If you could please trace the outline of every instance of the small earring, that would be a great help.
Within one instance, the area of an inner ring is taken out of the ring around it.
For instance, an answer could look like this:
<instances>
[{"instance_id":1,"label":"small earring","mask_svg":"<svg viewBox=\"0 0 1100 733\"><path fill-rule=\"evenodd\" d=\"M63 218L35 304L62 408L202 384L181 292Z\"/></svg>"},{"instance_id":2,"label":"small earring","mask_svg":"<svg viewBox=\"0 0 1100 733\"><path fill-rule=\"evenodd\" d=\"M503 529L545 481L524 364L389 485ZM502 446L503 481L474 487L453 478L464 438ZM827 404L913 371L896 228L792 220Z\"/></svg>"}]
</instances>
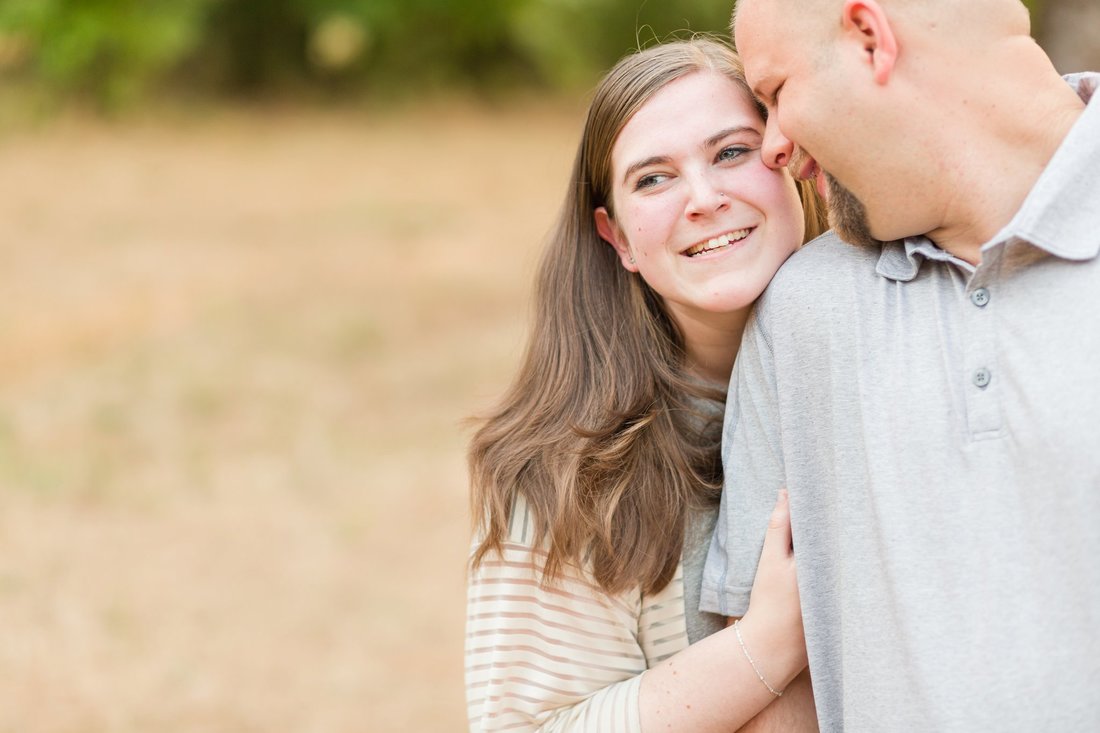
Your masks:
<instances>
[{"instance_id":1,"label":"small earring","mask_svg":"<svg viewBox=\"0 0 1100 733\"><path fill-rule=\"evenodd\" d=\"M630 264L636 264L636 261L634 256L632 252L629 259Z\"/></svg>"}]
</instances>

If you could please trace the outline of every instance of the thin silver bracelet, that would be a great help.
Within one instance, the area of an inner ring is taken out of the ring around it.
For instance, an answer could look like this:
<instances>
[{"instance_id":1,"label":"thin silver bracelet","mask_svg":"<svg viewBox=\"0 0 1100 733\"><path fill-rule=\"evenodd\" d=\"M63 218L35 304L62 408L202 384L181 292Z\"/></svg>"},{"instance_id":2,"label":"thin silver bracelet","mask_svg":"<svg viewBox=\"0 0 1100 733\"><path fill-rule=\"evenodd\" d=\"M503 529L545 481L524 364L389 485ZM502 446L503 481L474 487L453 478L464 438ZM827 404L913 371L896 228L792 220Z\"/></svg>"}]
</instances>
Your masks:
<instances>
[{"instance_id":1,"label":"thin silver bracelet","mask_svg":"<svg viewBox=\"0 0 1100 733\"><path fill-rule=\"evenodd\" d=\"M734 621L733 627L737 638L746 658L749 662L757 676L766 688L777 698L782 696L783 692L775 690L767 681L759 669L746 647L740 632L738 624L740 619Z\"/></svg>"}]
</instances>

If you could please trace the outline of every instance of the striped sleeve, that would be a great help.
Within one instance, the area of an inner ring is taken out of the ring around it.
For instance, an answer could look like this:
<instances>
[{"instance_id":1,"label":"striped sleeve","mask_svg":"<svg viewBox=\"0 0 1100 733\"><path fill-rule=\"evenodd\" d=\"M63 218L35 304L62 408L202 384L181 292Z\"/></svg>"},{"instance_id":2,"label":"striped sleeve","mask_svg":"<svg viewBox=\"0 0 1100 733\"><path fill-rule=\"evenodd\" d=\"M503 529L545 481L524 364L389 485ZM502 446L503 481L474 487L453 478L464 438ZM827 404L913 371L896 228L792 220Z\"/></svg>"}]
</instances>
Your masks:
<instances>
[{"instance_id":1,"label":"striped sleeve","mask_svg":"<svg viewBox=\"0 0 1100 733\"><path fill-rule=\"evenodd\" d=\"M644 605L639 592L610 597L585 575L576 571L548 588L539 585L539 572L546 552L531 545L530 518L525 503L519 500L513 513L511 531L501 556L489 556L471 576L468 588L465 680L471 731L551 731L627 733L640 730L638 696L641 674L649 666L638 628Z\"/></svg>"}]
</instances>

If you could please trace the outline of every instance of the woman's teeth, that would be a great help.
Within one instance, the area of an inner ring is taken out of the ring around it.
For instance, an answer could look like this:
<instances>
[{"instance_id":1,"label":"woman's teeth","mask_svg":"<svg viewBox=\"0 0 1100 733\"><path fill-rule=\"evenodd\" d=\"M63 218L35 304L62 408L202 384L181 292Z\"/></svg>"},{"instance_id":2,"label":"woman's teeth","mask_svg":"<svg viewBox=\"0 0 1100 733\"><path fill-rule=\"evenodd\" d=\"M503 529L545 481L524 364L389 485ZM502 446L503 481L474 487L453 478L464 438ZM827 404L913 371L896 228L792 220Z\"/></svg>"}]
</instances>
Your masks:
<instances>
[{"instance_id":1,"label":"woman's teeth","mask_svg":"<svg viewBox=\"0 0 1100 733\"><path fill-rule=\"evenodd\" d=\"M688 256L693 256L707 252L727 246L733 242L739 241L747 237L752 230L749 228L733 231L700 243L692 247L684 253Z\"/></svg>"}]
</instances>

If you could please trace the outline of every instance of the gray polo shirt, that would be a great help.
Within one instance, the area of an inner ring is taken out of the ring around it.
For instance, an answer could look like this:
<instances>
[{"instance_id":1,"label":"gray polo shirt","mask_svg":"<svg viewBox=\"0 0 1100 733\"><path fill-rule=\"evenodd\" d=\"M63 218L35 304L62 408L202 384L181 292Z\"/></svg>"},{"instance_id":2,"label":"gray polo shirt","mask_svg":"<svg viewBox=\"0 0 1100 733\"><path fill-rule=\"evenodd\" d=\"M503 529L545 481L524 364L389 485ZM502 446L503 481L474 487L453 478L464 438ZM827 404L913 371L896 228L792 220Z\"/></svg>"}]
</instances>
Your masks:
<instances>
[{"instance_id":1,"label":"gray polo shirt","mask_svg":"<svg viewBox=\"0 0 1100 733\"><path fill-rule=\"evenodd\" d=\"M1071 131L1011 223L983 248L977 269L917 237L873 250L845 244L829 233L797 253L779 272L750 320L731 383L724 433L726 492L704 575L701 608L734 616L745 612L769 512L781 485L790 491L795 548L811 669L822 731L1100 731L1100 257L1100 98L1099 94ZM1087 102L1100 79L1096 74L1068 78Z\"/></svg>"}]
</instances>

